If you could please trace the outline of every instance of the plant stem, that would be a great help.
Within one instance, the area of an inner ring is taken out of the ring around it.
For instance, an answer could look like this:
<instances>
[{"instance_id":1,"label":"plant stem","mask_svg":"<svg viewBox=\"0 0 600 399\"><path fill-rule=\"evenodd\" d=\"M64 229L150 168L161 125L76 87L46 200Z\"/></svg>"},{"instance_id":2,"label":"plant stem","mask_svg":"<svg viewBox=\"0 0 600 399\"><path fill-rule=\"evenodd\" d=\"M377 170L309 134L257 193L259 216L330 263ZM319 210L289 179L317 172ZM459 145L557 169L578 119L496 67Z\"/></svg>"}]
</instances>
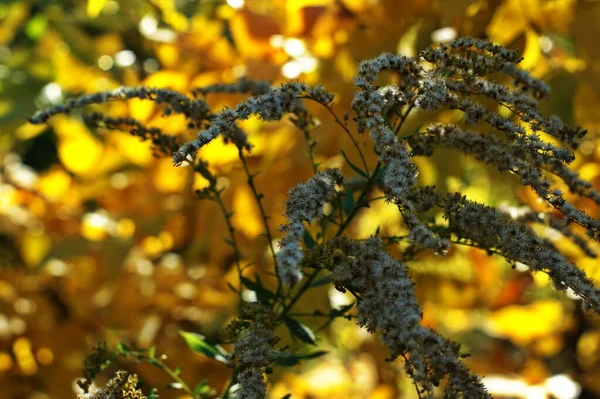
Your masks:
<instances>
[{"instance_id":1,"label":"plant stem","mask_svg":"<svg viewBox=\"0 0 600 399\"><path fill-rule=\"evenodd\" d=\"M369 174L369 168L363 153L358 143L348 128L345 123L344 124L333 110L333 104L330 105L324 104L309 97L303 96L299 98L309 99L316 102L326 108L334 118L335 122L344 130L350 139L354 146L358 152L361 159L362 164L365 169L366 173Z\"/></svg>"},{"instance_id":2,"label":"plant stem","mask_svg":"<svg viewBox=\"0 0 600 399\"><path fill-rule=\"evenodd\" d=\"M375 171L371 174L356 203L352 210L344 222L339 226L336 236L340 236L344 231L350 224L362 206L362 202L373 184L376 176L380 169L382 165L381 161L379 161L376 166Z\"/></svg>"},{"instance_id":3,"label":"plant stem","mask_svg":"<svg viewBox=\"0 0 600 399\"><path fill-rule=\"evenodd\" d=\"M219 398L224 399L230 398L229 397L229 392L233 386L237 381L237 373L234 369L234 371L232 375L224 387L222 392L219 396Z\"/></svg>"},{"instance_id":4,"label":"plant stem","mask_svg":"<svg viewBox=\"0 0 600 399\"><path fill-rule=\"evenodd\" d=\"M300 298L305 291L309 288L311 283L316 277L321 270L322 269L315 269L315 270L303 283L303 284L298 291L292 298L288 304L284 307L278 318L279 320L283 319L295 304Z\"/></svg>"},{"instance_id":5,"label":"plant stem","mask_svg":"<svg viewBox=\"0 0 600 399\"><path fill-rule=\"evenodd\" d=\"M242 290L241 283L242 272L240 262L240 253L239 249L235 235L235 229L233 226L231 219L232 213L229 213L226 208L221 193L223 192L215 189L214 192L215 196L215 200L218 204L225 218L225 220L230 236L230 241L234 251L235 261L238 274L239 282L240 286L238 290L238 295L241 299L242 294Z\"/></svg>"},{"instance_id":6,"label":"plant stem","mask_svg":"<svg viewBox=\"0 0 600 399\"><path fill-rule=\"evenodd\" d=\"M406 111L402 117L401 115L401 120L397 127L395 129L395 135L397 135L400 131L409 114L413 108L414 107L414 103L411 102L408 107Z\"/></svg>"},{"instance_id":7,"label":"plant stem","mask_svg":"<svg viewBox=\"0 0 600 399\"><path fill-rule=\"evenodd\" d=\"M149 357L146 351L132 351L129 353L139 356L143 357L147 363L155 366L159 368L169 375L172 379L172 380L181 385L181 389L184 391L194 399L197 399L192 390L181 378L178 374L159 359L155 357Z\"/></svg>"},{"instance_id":8,"label":"plant stem","mask_svg":"<svg viewBox=\"0 0 600 399\"><path fill-rule=\"evenodd\" d=\"M257 189L254 180L254 176L250 173L247 161L241 148L238 148L239 157L242 163L245 172L247 176L247 182L255 198L258 205L265 229L265 233L273 260L278 282L277 295L281 294L282 287L278 272L278 268L275 250L273 244L273 237L271 233L268 221L269 217L267 216L262 203L262 196Z\"/></svg>"}]
</instances>

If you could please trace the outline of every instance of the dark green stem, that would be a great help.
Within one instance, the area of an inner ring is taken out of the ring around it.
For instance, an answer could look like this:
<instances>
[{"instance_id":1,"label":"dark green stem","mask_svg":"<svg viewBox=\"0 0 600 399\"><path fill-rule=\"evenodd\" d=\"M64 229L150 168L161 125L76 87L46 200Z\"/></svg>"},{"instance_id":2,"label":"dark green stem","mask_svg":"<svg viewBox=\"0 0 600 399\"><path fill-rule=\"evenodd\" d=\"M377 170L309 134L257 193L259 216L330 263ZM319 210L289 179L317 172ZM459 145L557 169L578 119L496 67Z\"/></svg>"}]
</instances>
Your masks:
<instances>
[{"instance_id":1,"label":"dark green stem","mask_svg":"<svg viewBox=\"0 0 600 399\"><path fill-rule=\"evenodd\" d=\"M273 258L275 273L278 276L278 268L275 250L273 244L273 237L271 233L268 221L269 217L267 216L262 203L262 194L259 193L254 182L254 175L250 173L248 164L241 148L238 148L239 157L242 163L245 172L247 176L247 182L257 202L264 226L265 230L265 235L268 241L268 245ZM278 286L277 291L278 297L282 289L281 281L278 277Z\"/></svg>"}]
</instances>

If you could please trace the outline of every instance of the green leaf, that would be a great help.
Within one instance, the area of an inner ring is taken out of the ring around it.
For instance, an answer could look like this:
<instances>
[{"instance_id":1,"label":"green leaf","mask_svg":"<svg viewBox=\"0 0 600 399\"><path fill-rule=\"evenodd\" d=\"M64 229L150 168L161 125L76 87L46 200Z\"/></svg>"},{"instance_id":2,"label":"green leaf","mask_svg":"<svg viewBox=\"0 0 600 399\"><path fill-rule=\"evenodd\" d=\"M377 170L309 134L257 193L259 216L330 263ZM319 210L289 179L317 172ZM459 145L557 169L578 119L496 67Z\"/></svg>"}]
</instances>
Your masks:
<instances>
[{"instance_id":1,"label":"green leaf","mask_svg":"<svg viewBox=\"0 0 600 399\"><path fill-rule=\"evenodd\" d=\"M225 364L228 364L227 353L223 348L218 345L211 345L205 341L205 337L199 334L195 333L182 331L180 329L180 333L192 351L201 354Z\"/></svg>"},{"instance_id":2,"label":"green leaf","mask_svg":"<svg viewBox=\"0 0 600 399\"><path fill-rule=\"evenodd\" d=\"M209 394L212 390L212 389L206 380L203 380L197 384L193 390L194 396L195 397L204 397Z\"/></svg>"},{"instance_id":3,"label":"green leaf","mask_svg":"<svg viewBox=\"0 0 600 399\"><path fill-rule=\"evenodd\" d=\"M255 274L256 281L253 281L241 275L241 282L250 290L256 292L257 298L261 303L268 303L270 299L275 299L275 294L263 286L259 276Z\"/></svg>"},{"instance_id":4,"label":"green leaf","mask_svg":"<svg viewBox=\"0 0 600 399\"><path fill-rule=\"evenodd\" d=\"M301 323L296 320L285 317L284 321L291 334L295 336L304 342L309 343L316 346L316 339L314 333L308 327Z\"/></svg>"},{"instance_id":5,"label":"green leaf","mask_svg":"<svg viewBox=\"0 0 600 399\"><path fill-rule=\"evenodd\" d=\"M304 231L303 240L305 245L307 249L309 249L313 248L316 244L315 240L313 238L309 232L308 232L305 227Z\"/></svg>"},{"instance_id":6,"label":"green leaf","mask_svg":"<svg viewBox=\"0 0 600 399\"><path fill-rule=\"evenodd\" d=\"M328 351L318 351L306 354L295 354L288 352L275 351L276 363L282 366L292 366L300 364L301 360L308 360L317 358L322 356L328 353Z\"/></svg>"},{"instance_id":7,"label":"green leaf","mask_svg":"<svg viewBox=\"0 0 600 399\"><path fill-rule=\"evenodd\" d=\"M346 313L347 312L355 306L355 303L351 303L351 304L346 305L338 309L334 309L330 312L330 316L333 317L339 317L345 315Z\"/></svg>"},{"instance_id":8,"label":"green leaf","mask_svg":"<svg viewBox=\"0 0 600 399\"><path fill-rule=\"evenodd\" d=\"M342 210L348 215L353 211L356 205L355 202L353 194L353 190L349 188L344 193L342 200Z\"/></svg>"},{"instance_id":9,"label":"green leaf","mask_svg":"<svg viewBox=\"0 0 600 399\"><path fill-rule=\"evenodd\" d=\"M332 279L331 275L327 275L327 276L321 278L314 281L310 284L310 287L317 287L323 285L325 285L331 283Z\"/></svg>"},{"instance_id":10,"label":"green leaf","mask_svg":"<svg viewBox=\"0 0 600 399\"><path fill-rule=\"evenodd\" d=\"M379 169L374 177L373 176L373 181L376 182L380 181L381 179L387 171L388 165L386 164Z\"/></svg>"},{"instance_id":11,"label":"green leaf","mask_svg":"<svg viewBox=\"0 0 600 399\"><path fill-rule=\"evenodd\" d=\"M47 28L48 24L48 20L46 16L42 14L37 14L30 19L25 26L24 30L27 36L31 39L36 41L41 38L44 34Z\"/></svg>"},{"instance_id":12,"label":"green leaf","mask_svg":"<svg viewBox=\"0 0 600 399\"><path fill-rule=\"evenodd\" d=\"M121 342L120 341L117 345L117 348L119 353L124 355L128 355L131 351L132 353L132 348Z\"/></svg>"},{"instance_id":13,"label":"green leaf","mask_svg":"<svg viewBox=\"0 0 600 399\"><path fill-rule=\"evenodd\" d=\"M349 165L350 165L352 169L362 176L368 178L368 177L367 173L351 162L343 150L341 150L341 153L344 158Z\"/></svg>"},{"instance_id":14,"label":"green leaf","mask_svg":"<svg viewBox=\"0 0 600 399\"><path fill-rule=\"evenodd\" d=\"M148 351L148 356L150 359L154 359L155 357L156 350L156 346L152 346Z\"/></svg>"}]
</instances>

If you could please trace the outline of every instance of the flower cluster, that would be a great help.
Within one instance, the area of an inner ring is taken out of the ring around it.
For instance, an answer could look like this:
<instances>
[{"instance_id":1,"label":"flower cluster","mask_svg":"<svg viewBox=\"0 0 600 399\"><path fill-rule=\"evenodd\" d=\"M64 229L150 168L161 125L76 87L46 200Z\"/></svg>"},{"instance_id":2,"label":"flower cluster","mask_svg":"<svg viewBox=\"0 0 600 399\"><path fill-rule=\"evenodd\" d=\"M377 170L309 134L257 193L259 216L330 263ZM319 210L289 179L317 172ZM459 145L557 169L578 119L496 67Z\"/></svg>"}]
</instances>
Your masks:
<instances>
[{"instance_id":1,"label":"flower cluster","mask_svg":"<svg viewBox=\"0 0 600 399\"><path fill-rule=\"evenodd\" d=\"M175 136L164 134L158 127L148 127L136 119L123 117L119 118L115 118L104 115L100 113L83 114L84 121L89 124L111 130L118 130L127 131L132 135L138 137L143 141L150 140L157 155L171 155L178 150L180 144Z\"/></svg>"},{"instance_id":2,"label":"flower cluster","mask_svg":"<svg viewBox=\"0 0 600 399\"><path fill-rule=\"evenodd\" d=\"M257 304L246 304L241 312L240 319L233 322L226 329L229 334L234 335L234 347L233 352L229 357L236 370L236 375L239 386L237 399L248 399L265 398L267 389L264 374L271 371L270 366L275 360L273 347L279 340L272 331L275 316L261 305Z\"/></svg>"},{"instance_id":3,"label":"flower cluster","mask_svg":"<svg viewBox=\"0 0 600 399\"><path fill-rule=\"evenodd\" d=\"M217 84L196 88L191 91L195 95L203 95L205 96L211 93L243 94L249 94L253 96L261 95L267 93L271 88L271 83L265 80L259 81L254 81L245 77L242 77L236 82L228 84Z\"/></svg>"},{"instance_id":4,"label":"flower cluster","mask_svg":"<svg viewBox=\"0 0 600 399\"><path fill-rule=\"evenodd\" d=\"M372 333L379 332L382 340L390 352L390 361L400 356L406 360L405 370L415 383L419 391L427 394L426 398L433 398L436 388L446 379L445 398L491 398L480 380L469 372L468 368L459 360L461 355L459 345L443 338L433 330L420 325L422 313L414 293L413 284L408 274L407 267L385 252L379 239L373 238L361 241L339 237L328 241L319 261L331 269L333 281L337 289L343 292L350 291L358 298L358 323Z\"/></svg>"},{"instance_id":5,"label":"flower cluster","mask_svg":"<svg viewBox=\"0 0 600 399\"><path fill-rule=\"evenodd\" d=\"M441 254L448 248L448 242L438 237L424 225L414 213L414 207L408 199L407 195L416 185L417 170L404 143L397 138L384 116L390 108L408 106L407 113L417 102L426 109L435 108L446 96L446 90L440 78L427 76L412 58L385 53L374 59L361 62L355 82L356 92L352 104L359 131L370 130L370 134L380 155L380 162L386 166L382 179L382 186L389 201L397 205L404 216L404 222L411 231L410 239L416 246L434 249ZM378 74L386 70L394 72L401 76L401 83L392 90L380 90L373 84ZM432 93L429 99L425 94L430 87ZM420 89L425 90L417 95Z\"/></svg>"},{"instance_id":6,"label":"flower cluster","mask_svg":"<svg viewBox=\"0 0 600 399\"><path fill-rule=\"evenodd\" d=\"M95 377L106 367L110 364L112 360L119 355L104 341L100 341L94 345L92 352L89 353L84 360L83 373L84 378L76 382L78 385L85 393L88 393L89 388L92 384Z\"/></svg>"},{"instance_id":7,"label":"flower cluster","mask_svg":"<svg viewBox=\"0 0 600 399\"><path fill-rule=\"evenodd\" d=\"M305 84L293 82L284 84L279 88L273 88L263 94L248 99L240 103L234 109L227 109L214 115L208 128L199 132L195 140L185 143L173 157L174 164L181 164L186 157L195 153L202 147L220 135L225 134L235 128L235 122L245 120L253 116L257 116L266 121L278 121L287 113L293 113L299 106L301 98L306 97L325 104L331 101L333 96L325 91L321 86L310 88ZM245 139L231 140L240 148L251 148Z\"/></svg>"},{"instance_id":8,"label":"flower cluster","mask_svg":"<svg viewBox=\"0 0 600 399\"><path fill-rule=\"evenodd\" d=\"M436 69L465 76L486 76L494 72L503 71L507 65L514 65L522 60L518 52L489 42L485 40L467 37L468 38L459 38L448 43L441 44L436 47L430 47L420 53L420 57L435 65ZM539 81L530 80L537 85Z\"/></svg>"},{"instance_id":9,"label":"flower cluster","mask_svg":"<svg viewBox=\"0 0 600 399\"><path fill-rule=\"evenodd\" d=\"M299 243L304 233L304 222L310 223L323 216L323 206L334 199L336 194L336 186L342 186L344 182L343 174L337 169L328 169L318 173L306 182L297 184L290 190L288 198L285 203L285 215L289 223L280 227L286 234L279 242L280 249L277 255L278 273L280 280L288 285L294 285L303 277L299 264L303 256Z\"/></svg>"},{"instance_id":10,"label":"flower cluster","mask_svg":"<svg viewBox=\"0 0 600 399\"><path fill-rule=\"evenodd\" d=\"M147 399L147 397L143 395L142 391L137 388L138 383L138 379L137 375L128 373L124 371L117 371L112 379L108 383L105 388L101 388L92 393L87 393L78 395L78 399Z\"/></svg>"},{"instance_id":11,"label":"flower cluster","mask_svg":"<svg viewBox=\"0 0 600 399\"><path fill-rule=\"evenodd\" d=\"M582 250L587 257L592 258L596 258L598 253L591 247L585 237L575 232L569 224L567 219L559 217L557 215L550 213L534 212L525 207L526 211L519 215L515 215L512 219L520 223L537 223L547 225L551 233L558 233L563 236L568 238L578 247ZM504 211L501 207L499 211Z\"/></svg>"},{"instance_id":12,"label":"flower cluster","mask_svg":"<svg viewBox=\"0 0 600 399\"><path fill-rule=\"evenodd\" d=\"M569 288L583 300L595 312L600 313L600 289L596 288L593 281L583 272L565 258L550 242L539 237L526 225L504 218L502 213L492 207L487 206L468 200L459 193L449 194L441 194L436 192L430 187L422 188L412 199L419 204L423 211L437 205L444 210L444 216L449 222L448 232L478 244L482 248L499 251L506 258L514 262L518 261L528 266L531 270L545 272L551 277L557 289L564 289Z\"/></svg>"},{"instance_id":13,"label":"flower cluster","mask_svg":"<svg viewBox=\"0 0 600 399\"><path fill-rule=\"evenodd\" d=\"M101 104L113 101L122 101L132 99L150 100L161 105L165 105L163 112L166 116L171 113L183 114L189 119L194 127L201 126L202 121L206 121L210 113L210 109L204 100L200 99L191 99L183 94L173 90L162 88L157 88L139 87L135 88L127 87L121 87L111 91L95 93L68 100L63 104L58 104L38 112L33 115L29 120L31 124L38 124L45 123L51 117L58 114L68 114L72 111L78 108L82 108L94 104Z\"/></svg>"},{"instance_id":14,"label":"flower cluster","mask_svg":"<svg viewBox=\"0 0 600 399\"><path fill-rule=\"evenodd\" d=\"M424 132L409 139L414 155L430 155L435 147L441 147L452 148L473 156L477 159L486 163L494 164L500 172L509 171L518 176L524 185L532 187L539 196L565 215L567 222L574 222L586 228L588 235L596 240L600 240L600 221L591 217L567 201L560 190L551 187L551 183L544 175L541 167L544 163L544 159L537 152L533 157L526 148L518 145L507 143L493 136L471 132L466 132L453 125L432 125ZM567 182L573 182L566 176Z\"/></svg>"}]
</instances>

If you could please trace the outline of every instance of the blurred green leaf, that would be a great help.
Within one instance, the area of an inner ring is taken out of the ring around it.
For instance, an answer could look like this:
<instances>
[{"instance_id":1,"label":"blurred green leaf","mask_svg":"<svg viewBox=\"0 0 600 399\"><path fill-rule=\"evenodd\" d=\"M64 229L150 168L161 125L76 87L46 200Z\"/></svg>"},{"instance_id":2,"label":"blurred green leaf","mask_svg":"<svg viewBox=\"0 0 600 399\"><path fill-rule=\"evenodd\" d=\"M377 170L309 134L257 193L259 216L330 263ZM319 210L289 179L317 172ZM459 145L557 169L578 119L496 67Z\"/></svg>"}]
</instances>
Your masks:
<instances>
[{"instance_id":1,"label":"blurred green leaf","mask_svg":"<svg viewBox=\"0 0 600 399\"><path fill-rule=\"evenodd\" d=\"M241 282L250 290L256 292L257 298L261 303L268 303L270 299L275 298L275 294L263 286L263 285L257 273L255 276L256 281L253 281L241 275Z\"/></svg>"},{"instance_id":2,"label":"blurred green leaf","mask_svg":"<svg viewBox=\"0 0 600 399\"><path fill-rule=\"evenodd\" d=\"M25 26L24 30L26 35L31 39L35 41L39 40L43 36L46 31L48 24L48 20L46 16L42 14L37 14L29 20Z\"/></svg>"},{"instance_id":3,"label":"blurred green leaf","mask_svg":"<svg viewBox=\"0 0 600 399\"><path fill-rule=\"evenodd\" d=\"M277 364L283 366L292 366L300 364L301 360L308 360L317 358L322 356L328 353L328 351L318 351L306 354L295 354L288 352L276 351L275 354Z\"/></svg>"},{"instance_id":4,"label":"blurred green leaf","mask_svg":"<svg viewBox=\"0 0 600 399\"><path fill-rule=\"evenodd\" d=\"M314 333L305 325L301 323L296 320L285 317L284 321L287 327L293 336L295 336L304 342L309 343L316 346L316 339Z\"/></svg>"},{"instance_id":5,"label":"blurred green leaf","mask_svg":"<svg viewBox=\"0 0 600 399\"><path fill-rule=\"evenodd\" d=\"M222 348L218 345L211 345L205 341L205 337L199 334L190 332L180 331L180 336L181 334L188 346L195 352L216 360L222 363L227 364L229 363L227 356L227 352Z\"/></svg>"},{"instance_id":6,"label":"blurred green leaf","mask_svg":"<svg viewBox=\"0 0 600 399\"><path fill-rule=\"evenodd\" d=\"M303 239L304 243L307 249L309 249L313 248L316 244L315 240L313 238L309 232L305 229L304 228L304 232Z\"/></svg>"}]
</instances>

